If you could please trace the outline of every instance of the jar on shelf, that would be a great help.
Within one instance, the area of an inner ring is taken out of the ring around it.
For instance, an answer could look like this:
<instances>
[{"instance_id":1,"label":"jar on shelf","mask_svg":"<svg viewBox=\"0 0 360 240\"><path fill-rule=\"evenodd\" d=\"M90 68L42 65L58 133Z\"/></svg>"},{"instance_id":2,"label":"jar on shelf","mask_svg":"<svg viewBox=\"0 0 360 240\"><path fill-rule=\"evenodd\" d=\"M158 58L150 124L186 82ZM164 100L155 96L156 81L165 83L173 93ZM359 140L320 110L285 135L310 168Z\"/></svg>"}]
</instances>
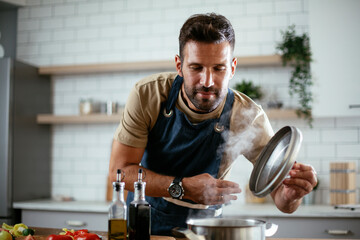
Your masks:
<instances>
[{"instance_id":1,"label":"jar on shelf","mask_svg":"<svg viewBox=\"0 0 360 240\"><path fill-rule=\"evenodd\" d=\"M79 109L80 115L87 115L92 113L93 111L93 101L90 97L89 99L82 99L80 100Z\"/></svg>"}]
</instances>

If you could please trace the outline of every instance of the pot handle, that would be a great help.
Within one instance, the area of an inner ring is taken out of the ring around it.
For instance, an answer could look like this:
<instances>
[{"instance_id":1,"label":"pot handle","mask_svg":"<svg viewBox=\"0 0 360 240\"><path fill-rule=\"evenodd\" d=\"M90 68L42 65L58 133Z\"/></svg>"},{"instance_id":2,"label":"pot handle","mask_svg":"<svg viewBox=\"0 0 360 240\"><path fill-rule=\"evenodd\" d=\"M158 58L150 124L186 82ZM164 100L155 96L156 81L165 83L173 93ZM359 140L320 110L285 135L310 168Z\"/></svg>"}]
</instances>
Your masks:
<instances>
[{"instance_id":1,"label":"pot handle","mask_svg":"<svg viewBox=\"0 0 360 240\"><path fill-rule=\"evenodd\" d=\"M190 240L205 240L205 237L203 236L198 235L193 232L193 231L189 230L191 229L177 227L172 229L172 233L175 237L184 238L184 237Z\"/></svg>"},{"instance_id":2,"label":"pot handle","mask_svg":"<svg viewBox=\"0 0 360 240\"><path fill-rule=\"evenodd\" d=\"M266 237L270 237L274 235L277 231L278 227L278 225L273 223L266 223L266 227L265 234Z\"/></svg>"}]
</instances>

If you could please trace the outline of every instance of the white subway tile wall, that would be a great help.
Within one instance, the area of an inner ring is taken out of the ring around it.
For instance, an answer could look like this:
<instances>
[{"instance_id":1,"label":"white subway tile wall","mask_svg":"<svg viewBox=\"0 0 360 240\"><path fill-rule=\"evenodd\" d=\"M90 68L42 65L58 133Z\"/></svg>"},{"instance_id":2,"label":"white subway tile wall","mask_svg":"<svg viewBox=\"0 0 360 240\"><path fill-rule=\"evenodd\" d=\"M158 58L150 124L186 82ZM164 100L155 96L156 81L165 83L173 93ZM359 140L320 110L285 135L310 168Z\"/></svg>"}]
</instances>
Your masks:
<instances>
[{"instance_id":1,"label":"white subway tile wall","mask_svg":"<svg viewBox=\"0 0 360 240\"><path fill-rule=\"evenodd\" d=\"M232 23L236 33L235 55L239 56L275 54L275 43L281 39L280 31L295 23L298 33L308 32L308 0L273 0L261 1L245 0L241 1L225 0L199 1L187 0L177 1L157 0L153 1L141 0L137 1L123 0L64 0L60 1L36 0L27 0L27 6L19 10L18 21L17 58L39 66L116 62L163 60L172 60L178 51L177 37L182 24L192 13L218 12L228 17ZM118 124L77 124L63 125L52 126L52 153L50 161L52 162L52 196L60 195L71 196L78 200L105 200L106 182L112 137ZM271 121L275 131L286 125L293 125L299 127L303 133L304 141L297 161L311 164L315 167L321 183L316 195L316 203L329 204L329 162L334 161L356 161L359 168L360 154L360 117L350 117L348 118L325 118L315 119L312 129L301 119ZM130 90L136 81L154 72L140 72L134 72L107 74L85 74L53 77L53 114L79 114L79 100L86 98L102 101L115 100L121 105L125 104ZM293 107L297 105L297 101L289 96L288 91L289 68L274 67L238 69L231 86L243 79L251 80L266 89L266 99L277 99L284 102L284 107ZM231 179L240 183L243 188L249 178L253 166L240 156L235 162ZM240 201L244 201L244 194L239 194ZM360 181L358 176L358 188Z\"/></svg>"}]
</instances>

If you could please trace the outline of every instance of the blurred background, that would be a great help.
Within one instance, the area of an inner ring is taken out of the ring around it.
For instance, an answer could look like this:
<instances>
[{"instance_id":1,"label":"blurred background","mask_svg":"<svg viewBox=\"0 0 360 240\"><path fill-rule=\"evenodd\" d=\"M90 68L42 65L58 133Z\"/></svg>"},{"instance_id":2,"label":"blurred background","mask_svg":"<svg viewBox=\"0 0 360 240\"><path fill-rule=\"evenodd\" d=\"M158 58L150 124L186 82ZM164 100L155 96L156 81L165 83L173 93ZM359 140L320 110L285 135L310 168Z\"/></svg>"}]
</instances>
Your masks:
<instances>
[{"instance_id":1,"label":"blurred background","mask_svg":"<svg viewBox=\"0 0 360 240\"><path fill-rule=\"evenodd\" d=\"M147 70L141 67L147 63L163 61L171 63L178 52L178 33L183 23L191 14L214 12L222 14L230 20L236 32L235 57L252 57L273 56L278 53L275 46L283 40L281 32L294 25L297 34L308 34L313 45L313 85L314 105L312 128L305 120L292 115L269 116L275 131L286 125L299 127L303 134L303 142L297 161L314 165L321 182L316 192L315 204L330 204L330 162L355 162L357 173L360 159L360 112L358 108L349 109L348 105L360 103L359 95L354 92L360 90L358 74L354 79L356 66L348 70L348 63L358 63L359 47L351 42L356 47L347 52L347 39L359 40L359 22L349 18L347 22L348 9L359 9L356 1L333 1L285 0L244 0L202 1L184 0L180 1L150 0L131 1L127 0L39 0L11 1L1 1L1 34L0 43L4 51L4 57L11 57L47 71L53 67L93 66L97 64L134 63L136 70L90 72L84 70L79 73L43 73L49 77L51 110L47 114L78 116L81 110L89 113L81 103L98 102L99 109L106 103L116 103L115 114L126 102L129 91L138 80L152 73L164 71L175 71L175 67L159 65L157 69ZM105 201L108 167L112 138L120 118L109 122L105 120L92 123L61 122L39 123L50 127L51 134L49 164L51 197L61 196L90 201ZM267 112L272 102L277 102L283 111L299 107L297 96L291 97L289 93L289 84L292 68L282 66L280 60L266 64L253 64L240 66L230 84L231 88L246 79L262 89L263 97L259 102ZM252 166L245 158L238 158L235 163L231 178L245 188L251 174ZM320 59L327 59L331 62L325 67L334 78L329 80L320 65ZM344 29L342 36L331 29ZM239 201L245 202L245 195L241 193ZM339 54L335 47L345 47ZM8 33L10 24L15 34ZM9 45L8 38L12 35L11 41L15 46ZM359 176L357 182L357 193L360 185Z\"/></svg>"}]
</instances>

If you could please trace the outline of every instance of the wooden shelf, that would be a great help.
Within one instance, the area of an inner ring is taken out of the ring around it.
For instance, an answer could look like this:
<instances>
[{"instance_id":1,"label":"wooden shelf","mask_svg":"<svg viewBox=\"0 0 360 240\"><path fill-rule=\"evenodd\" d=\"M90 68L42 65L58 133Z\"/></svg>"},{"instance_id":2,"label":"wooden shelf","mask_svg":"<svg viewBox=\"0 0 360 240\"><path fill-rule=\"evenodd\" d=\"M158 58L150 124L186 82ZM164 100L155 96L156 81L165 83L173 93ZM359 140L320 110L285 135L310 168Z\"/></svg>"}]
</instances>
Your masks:
<instances>
[{"instance_id":1,"label":"wooden shelf","mask_svg":"<svg viewBox=\"0 0 360 240\"><path fill-rule=\"evenodd\" d=\"M145 61L143 62L131 62L98 64L78 65L51 66L45 67L40 67L38 71L42 75L58 75L79 74L102 73L121 72L136 71L159 70L164 70L175 71L175 65L174 61ZM265 55L263 56L259 56L237 57L237 67L253 67L276 66L282 66L281 57L278 55Z\"/></svg>"},{"instance_id":2,"label":"wooden shelf","mask_svg":"<svg viewBox=\"0 0 360 240\"><path fill-rule=\"evenodd\" d=\"M111 115L101 114L77 115L61 115L43 114L39 114L37 117L37 123L40 124L73 124L94 123L119 123L122 116L122 114L115 114Z\"/></svg>"},{"instance_id":3,"label":"wooden shelf","mask_svg":"<svg viewBox=\"0 0 360 240\"><path fill-rule=\"evenodd\" d=\"M297 115L295 110L293 109L267 109L269 110L265 110L265 111L267 115L270 120L291 119L293 119L297 118Z\"/></svg>"},{"instance_id":4,"label":"wooden shelf","mask_svg":"<svg viewBox=\"0 0 360 240\"><path fill-rule=\"evenodd\" d=\"M119 123L123 114L120 113L112 115L100 114L78 115L63 115L41 114L37 115L37 123L40 124L77 124L92 123L90 124L99 123ZM285 119L292 119L297 118L295 111L296 110L278 109L273 109L265 111L267 114L270 120Z\"/></svg>"}]
</instances>

